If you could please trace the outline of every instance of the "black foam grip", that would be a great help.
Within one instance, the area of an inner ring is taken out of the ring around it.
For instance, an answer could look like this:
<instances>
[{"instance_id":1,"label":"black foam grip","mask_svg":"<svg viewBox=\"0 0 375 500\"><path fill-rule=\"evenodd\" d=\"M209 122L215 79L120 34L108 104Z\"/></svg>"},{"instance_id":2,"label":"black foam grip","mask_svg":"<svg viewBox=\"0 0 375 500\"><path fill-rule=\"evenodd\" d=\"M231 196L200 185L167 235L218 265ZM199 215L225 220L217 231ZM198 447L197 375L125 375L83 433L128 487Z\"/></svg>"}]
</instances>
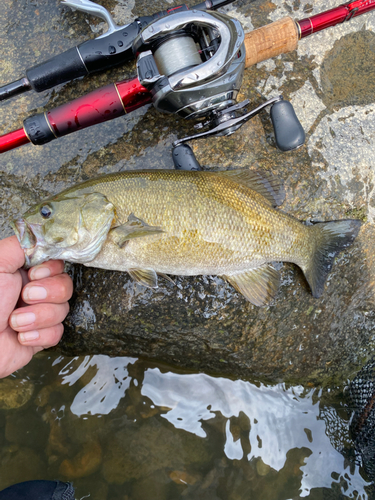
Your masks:
<instances>
[{"instance_id":1,"label":"black foam grip","mask_svg":"<svg viewBox=\"0 0 375 500\"><path fill-rule=\"evenodd\" d=\"M185 144L180 144L173 149L172 154L173 159L176 170L183 170L198 171L202 170L202 169L195 156L189 145Z\"/></svg>"},{"instance_id":2,"label":"black foam grip","mask_svg":"<svg viewBox=\"0 0 375 500\"><path fill-rule=\"evenodd\" d=\"M51 129L44 113L40 113L29 117L24 121L24 128L30 141L35 145L42 145L48 143L56 138Z\"/></svg>"},{"instance_id":3,"label":"black foam grip","mask_svg":"<svg viewBox=\"0 0 375 500\"><path fill-rule=\"evenodd\" d=\"M75 47L27 70L26 74L32 88L37 92L41 92L62 83L64 83L87 74L87 71L79 55L76 47Z\"/></svg>"},{"instance_id":4,"label":"black foam grip","mask_svg":"<svg viewBox=\"0 0 375 500\"><path fill-rule=\"evenodd\" d=\"M277 147L282 151L288 151L296 149L303 145L305 141L305 132L296 115L292 105L289 101L281 100L272 105L271 112L270 112L274 130Z\"/></svg>"}]
</instances>

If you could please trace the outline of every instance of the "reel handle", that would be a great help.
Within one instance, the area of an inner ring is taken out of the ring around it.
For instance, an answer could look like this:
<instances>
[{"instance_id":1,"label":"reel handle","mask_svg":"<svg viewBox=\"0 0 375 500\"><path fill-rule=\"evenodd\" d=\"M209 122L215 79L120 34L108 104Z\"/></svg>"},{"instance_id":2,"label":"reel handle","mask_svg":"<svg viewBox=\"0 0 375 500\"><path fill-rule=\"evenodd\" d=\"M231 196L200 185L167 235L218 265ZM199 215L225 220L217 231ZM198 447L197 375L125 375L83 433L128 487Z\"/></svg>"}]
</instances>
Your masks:
<instances>
[{"instance_id":1,"label":"reel handle","mask_svg":"<svg viewBox=\"0 0 375 500\"><path fill-rule=\"evenodd\" d=\"M289 101L283 100L279 100L272 105L270 112L272 122L274 131L276 144L279 150L284 151L290 151L301 147L305 141L305 132L295 113L293 106Z\"/></svg>"},{"instance_id":2,"label":"reel handle","mask_svg":"<svg viewBox=\"0 0 375 500\"><path fill-rule=\"evenodd\" d=\"M202 169L193 152L189 145L185 144L180 144L173 148L172 152L172 156L175 168L177 170L201 171Z\"/></svg>"}]
</instances>

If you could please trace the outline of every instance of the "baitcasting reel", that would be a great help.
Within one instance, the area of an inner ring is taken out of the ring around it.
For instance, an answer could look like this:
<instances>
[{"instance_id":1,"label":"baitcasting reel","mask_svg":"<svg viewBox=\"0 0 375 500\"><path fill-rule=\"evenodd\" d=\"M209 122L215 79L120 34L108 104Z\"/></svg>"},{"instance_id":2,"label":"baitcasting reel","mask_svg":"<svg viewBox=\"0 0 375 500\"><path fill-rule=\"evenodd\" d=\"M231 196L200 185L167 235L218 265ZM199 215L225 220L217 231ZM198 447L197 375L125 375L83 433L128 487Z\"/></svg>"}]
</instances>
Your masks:
<instances>
[{"instance_id":1,"label":"baitcasting reel","mask_svg":"<svg viewBox=\"0 0 375 500\"><path fill-rule=\"evenodd\" d=\"M137 67L139 82L153 94L153 104L159 111L178 114L183 117L196 118L204 116L217 107L225 107L234 103L242 82L245 61L244 34L242 27L238 21L216 12L187 11L157 20L142 31L133 43L133 50L138 54Z\"/></svg>"},{"instance_id":2,"label":"baitcasting reel","mask_svg":"<svg viewBox=\"0 0 375 500\"><path fill-rule=\"evenodd\" d=\"M207 12L194 10L182 12L156 20L143 30L134 40L133 49L137 57L137 70L140 83L151 92L154 107L161 112L175 113L185 118L208 118L204 124L199 123L196 128L213 127L206 131L177 141L174 145L196 138L231 134L267 106L271 106L271 117L275 133L276 144L280 150L285 151L296 149L304 143L305 133L290 103L283 100L282 96L271 99L247 114L245 107L249 102L236 103L238 92L241 86L245 64L244 30L238 21L218 12Z\"/></svg>"}]
</instances>

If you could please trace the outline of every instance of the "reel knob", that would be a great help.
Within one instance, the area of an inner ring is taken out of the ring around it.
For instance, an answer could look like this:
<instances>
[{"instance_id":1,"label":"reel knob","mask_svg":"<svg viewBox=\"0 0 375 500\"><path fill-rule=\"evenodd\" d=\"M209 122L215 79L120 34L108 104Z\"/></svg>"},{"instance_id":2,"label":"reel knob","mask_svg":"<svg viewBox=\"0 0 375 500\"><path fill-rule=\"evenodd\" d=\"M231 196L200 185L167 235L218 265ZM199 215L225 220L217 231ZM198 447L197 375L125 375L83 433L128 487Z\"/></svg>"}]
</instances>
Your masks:
<instances>
[{"instance_id":1,"label":"reel knob","mask_svg":"<svg viewBox=\"0 0 375 500\"><path fill-rule=\"evenodd\" d=\"M284 151L290 151L301 147L305 141L305 132L295 113L293 106L289 101L283 100L279 100L272 105L270 113L275 135L276 144L279 150Z\"/></svg>"},{"instance_id":2,"label":"reel knob","mask_svg":"<svg viewBox=\"0 0 375 500\"><path fill-rule=\"evenodd\" d=\"M173 160L176 170L183 170L198 171L202 170L202 169L189 145L185 144L181 144L173 148L172 154Z\"/></svg>"}]
</instances>

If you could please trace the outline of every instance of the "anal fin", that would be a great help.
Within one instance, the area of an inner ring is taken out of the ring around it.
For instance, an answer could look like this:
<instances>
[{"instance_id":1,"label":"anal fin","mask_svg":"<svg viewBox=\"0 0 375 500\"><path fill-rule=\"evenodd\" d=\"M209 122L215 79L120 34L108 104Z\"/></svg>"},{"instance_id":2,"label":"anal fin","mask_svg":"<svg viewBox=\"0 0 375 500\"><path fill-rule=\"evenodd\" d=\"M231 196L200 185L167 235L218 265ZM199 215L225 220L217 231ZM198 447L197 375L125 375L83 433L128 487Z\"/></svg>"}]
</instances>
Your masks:
<instances>
[{"instance_id":1,"label":"anal fin","mask_svg":"<svg viewBox=\"0 0 375 500\"><path fill-rule=\"evenodd\" d=\"M223 276L231 285L249 301L256 306L260 306L264 305L275 296L279 286L280 278L279 273L272 266L267 264L258 268L241 273L229 276L227 275Z\"/></svg>"},{"instance_id":2,"label":"anal fin","mask_svg":"<svg viewBox=\"0 0 375 500\"><path fill-rule=\"evenodd\" d=\"M140 284L150 288L158 288L158 280L157 275L155 271L151 269L129 269L127 271L133 280Z\"/></svg>"},{"instance_id":3,"label":"anal fin","mask_svg":"<svg viewBox=\"0 0 375 500\"><path fill-rule=\"evenodd\" d=\"M163 273L157 273L158 275L159 276L163 278L168 281L174 285L176 285L175 281L167 275Z\"/></svg>"}]
</instances>

